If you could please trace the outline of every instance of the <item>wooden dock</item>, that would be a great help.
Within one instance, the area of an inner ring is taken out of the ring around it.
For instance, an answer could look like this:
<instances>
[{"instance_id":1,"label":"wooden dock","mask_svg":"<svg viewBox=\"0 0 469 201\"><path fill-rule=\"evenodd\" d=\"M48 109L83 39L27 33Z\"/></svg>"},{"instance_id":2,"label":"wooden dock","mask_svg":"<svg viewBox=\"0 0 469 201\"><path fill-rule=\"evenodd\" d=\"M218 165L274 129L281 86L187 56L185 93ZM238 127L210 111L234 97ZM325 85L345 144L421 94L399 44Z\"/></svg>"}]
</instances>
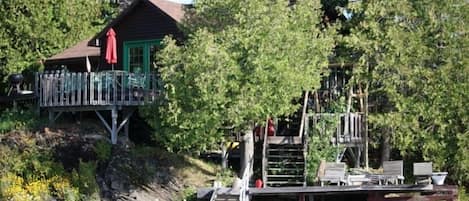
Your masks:
<instances>
[{"instance_id":1,"label":"wooden dock","mask_svg":"<svg viewBox=\"0 0 469 201\"><path fill-rule=\"evenodd\" d=\"M272 200L284 198L291 198L287 200L305 200L305 196L310 198L314 197L337 198L337 196L342 197L343 200L349 200L355 195L362 195L361 197L369 201L381 201L414 200L417 198L428 200L440 200L453 201L457 200L457 186L451 186L416 185L403 184L401 185L373 185L351 186L330 186L286 187L264 188L250 188L248 192L252 201L261 200ZM212 188L198 189L197 198L200 200L208 200L214 189ZM218 190L221 192L227 192L232 194L233 190L230 188L223 188Z\"/></svg>"}]
</instances>

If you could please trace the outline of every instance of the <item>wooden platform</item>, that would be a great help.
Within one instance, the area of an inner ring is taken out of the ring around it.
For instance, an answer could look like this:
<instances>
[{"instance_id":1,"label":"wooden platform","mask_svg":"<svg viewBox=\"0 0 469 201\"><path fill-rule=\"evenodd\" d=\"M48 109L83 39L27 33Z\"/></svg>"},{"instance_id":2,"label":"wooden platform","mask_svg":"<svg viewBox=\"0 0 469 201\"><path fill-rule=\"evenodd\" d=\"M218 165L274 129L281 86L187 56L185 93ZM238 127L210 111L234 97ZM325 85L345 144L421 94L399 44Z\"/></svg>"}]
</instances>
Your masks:
<instances>
[{"instance_id":1,"label":"wooden platform","mask_svg":"<svg viewBox=\"0 0 469 201\"><path fill-rule=\"evenodd\" d=\"M320 194L333 194L354 193L358 193L379 192L384 193L403 192L401 193L410 192L417 192L430 191L434 189L432 185L375 185L365 185L363 186L326 186L322 187L318 186L300 187L289 187L267 188L250 188L250 195L256 196L271 195L307 194L317 195Z\"/></svg>"},{"instance_id":2,"label":"wooden platform","mask_svg":"<svg viewBox=\"0 0 469 201\"><path fill-rule=\"evenodd\" d=\"M249 195L254 198L258 197L269 196L292 195L290 196L305 195L323 195L346 194L375 194L398 193L426 192L433 192L434 188L433 185L411 185L406 184L402 185L375 185L353 186L325 186L323 187L319 186L297 187L286 187L264 188L249 188ZM198 189L197 194L197 198L201 200L206 200L210 197L214 189L212 188L204 188L202 189ZM231 188L224 188L220 191L224 192L228 192L232 193Z\"/></svg>"},{"instance_id":3,"label":"wooden platform","mask_svg":"<svg viewBox=\"0 0 469 201\"><path fill-rule=\"evenodd\" d=\"M158 77L154 74L136 73L129 73L124 71L86 72L76 72L54 71L56 72L37 73L35 79L35 94L38 98L38 106L49 113L49 120L52 124L63 112L69 112L94 111L111 135L111 143L116 145L118 133L122 130L126 137L128 137L129 123L129 119L138 106L144 105L153 102L160 93L161 87ZM104 112L110 112L110 124L102 114ZM118 116L122 115L120 122Z\"/></svg>"}]
</instances>

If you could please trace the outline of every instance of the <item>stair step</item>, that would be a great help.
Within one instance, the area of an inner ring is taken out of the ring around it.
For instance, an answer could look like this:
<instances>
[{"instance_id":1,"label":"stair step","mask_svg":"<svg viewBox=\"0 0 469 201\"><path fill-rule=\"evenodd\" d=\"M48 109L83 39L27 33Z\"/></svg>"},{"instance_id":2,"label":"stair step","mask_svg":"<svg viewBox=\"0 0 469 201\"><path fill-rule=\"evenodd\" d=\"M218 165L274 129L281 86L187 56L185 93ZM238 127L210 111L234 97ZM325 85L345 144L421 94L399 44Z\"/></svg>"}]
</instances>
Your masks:
<instances>
[{"instance_id":1,"label":"stair step","mask_svg":"<svg viewBox=\"0 0 469 201\"><path fill-rule=\"evenodd\" d=\"M270 186L271 185L286 185L284 184L293 185L303 185L304 183L305 182L293 181L269 181L265 183Z\"/></svg>"},{"instance_id":2,"label":"stair step","mask_svg":"<svg viewBox=\"0 0 469 201\"><path fill-rule=\"evenodd\" d=\"M303 159L303 155L269 155L266 157L271 158L294 158Z\"/></svg>"},{"instance_id":3,"label":"stair step","mask_svg":"<svg viewBox=\"0 0 469 201\"><path fill-rule=\"evenodd\" d=\"M292 178L290 179L299 178L304 178L304 176L302 175L267 175L268 178Z\"/></svg>"},{"instance_id":4,"label":"stair step","mask_svg":"<svg viewBox=\"0 0 469 201\"><path fill-rule=\"evenodd\" d=\"M296 136L271 136L267 138L269 146L270 144L281 145L294 145L292 144L300 145L302 144L302 140L300 137Z\"/></svg>"},{"instance_id":5,"label":"stair step","mask_svg":"<svg viewBox=\"0 0 469 201\"><path fill-rule=\"evenodd\" d=\"M304 168L300 167L301 168L271 168L269 166L267 170L280 171L304 171Z\"/></svg>"},{"instance_id":6,"label":"stair step","mask_svg":"<svg viewBox=\"0 0 469 201\"><path fill-rule=\"evenodd\" d=\"M237 195L230 195L222 194L218 194L215 200L216 201L237 201L239 200L239 196Z\"/></svg>"},{"instance_id":7,"label":"stair step","mask_svg":"<svg viewBox=\"0 0 469 201\"><path fill-rule=\"evenodd\" d=\"M277 165L290 165L288 164L303 165L304 163L305 162L295 161L289 161L277 162L269 161L268 164Z\"/></svg>"},{"instance_id":8,"label":"stair step","mask_svg":"<svg viewBox=\"0 0 469 201\"><path fill-rule=\"evenodd\" d=\"M268 152L303 152L303 148L302 147L297 149L293 148L270 148L269 147Z\"/></svg>"}]
</instances>

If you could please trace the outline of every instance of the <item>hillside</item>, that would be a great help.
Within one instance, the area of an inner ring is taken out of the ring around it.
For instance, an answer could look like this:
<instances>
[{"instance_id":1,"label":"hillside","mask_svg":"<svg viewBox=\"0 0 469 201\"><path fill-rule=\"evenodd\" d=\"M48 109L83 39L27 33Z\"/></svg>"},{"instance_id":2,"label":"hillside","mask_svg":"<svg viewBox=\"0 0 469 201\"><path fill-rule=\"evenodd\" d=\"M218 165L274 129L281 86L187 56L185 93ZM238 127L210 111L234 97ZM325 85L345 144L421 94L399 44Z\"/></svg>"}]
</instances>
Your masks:
<instances>
[{"instance_id":1,"label":"hillside","mask_svg":"<svg viewBox=\"0 0 469 201\"><path fill-rule=\"evenodd\" d=\"M135 145L131 142L121 143L115 146L110 145L105 137L105 130L96 122L91 121L78 123L60 123L53 127L44 127L30 131L13 131L0 135L0 183L2 187L0 191L0 198L10 200L48 200L53 198L60 200L190 200L195 198L195 191L198 187L210 186L214 179L220 178L220 167L189 156L170 153L157 147L139 145Z\"/></svg>"}]
</instances>

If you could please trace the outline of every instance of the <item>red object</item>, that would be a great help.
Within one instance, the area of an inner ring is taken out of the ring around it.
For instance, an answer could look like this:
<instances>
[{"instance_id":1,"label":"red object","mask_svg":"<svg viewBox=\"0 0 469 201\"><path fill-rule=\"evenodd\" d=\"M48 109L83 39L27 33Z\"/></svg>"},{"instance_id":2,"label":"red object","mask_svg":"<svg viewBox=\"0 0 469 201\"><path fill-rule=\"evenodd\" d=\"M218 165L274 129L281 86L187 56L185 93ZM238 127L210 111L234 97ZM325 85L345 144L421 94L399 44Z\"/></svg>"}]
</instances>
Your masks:
<instances>
[{"instance_id":1,"label":"red object","mask_svg":"<svg viewBox=\"0 0 469 201\"><path fill-rule=\"evenodd\" d=\"M255 182L255 187L258 188L262 188L263 187L263 183L261 179L257 179Z\"/></svg>"},{"instance_id":2,"label":"red object","mask_svg":"<svg viewBox=\"0 0 469 201\"><path fill-rule=\"evenodd\" d=\"M115 31L111 28L110 28L107 33L106 36L107 36L106 49L106 54L105 58L107 63L109 64L113 64L117 63L117 54L116 35Z\"/></svg>"},{"instance_id":3,"label":"red object","mask_svg":"<svg viewBox=\"0 0 469 201\"><path fill-rule=\"evenodd\" d=\"M272 119L269 119L268 122L268 128L267 132L268 136L274 136L275 131L275 127Z\"/></svg>"}]
</instances>

